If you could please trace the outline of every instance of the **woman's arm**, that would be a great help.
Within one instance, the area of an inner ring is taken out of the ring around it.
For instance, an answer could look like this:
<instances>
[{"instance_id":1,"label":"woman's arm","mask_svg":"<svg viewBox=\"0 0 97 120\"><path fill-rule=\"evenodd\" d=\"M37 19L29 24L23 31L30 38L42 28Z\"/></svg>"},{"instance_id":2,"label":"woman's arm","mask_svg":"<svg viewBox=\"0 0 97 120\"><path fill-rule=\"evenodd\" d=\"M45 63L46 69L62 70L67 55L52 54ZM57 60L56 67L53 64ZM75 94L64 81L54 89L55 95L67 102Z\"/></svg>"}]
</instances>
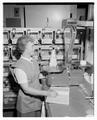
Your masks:
<instances>
[{"instance_id":1,"label":"woman's arm","mask_svg":"<svg viewBox=\"0 0 97 120\"><path fill-rule=\"evenodd\" d=\"M54 94L49 91L41 90L40 90L27 86L29 85L25 83L23 84L24 83L20 84L21 88L23 89L24 93L31 95L40 96L54 96L50 94Z\"/></svg>"},{"instance_id":2,"label":"woman's arm","mask_svg":"<svg viewBox=\"0 0 97 120\"><path fill-rule=\"evenodd\" d=\"M56 96L56 92L55 91L47 90L49 91L34 89L36 88L29 87L27 78L26 73L22 70L17 68L14 70L17 80L25 94L33 95L40 96L50 96L55 97Z\"/></svg>"}]
</instances>

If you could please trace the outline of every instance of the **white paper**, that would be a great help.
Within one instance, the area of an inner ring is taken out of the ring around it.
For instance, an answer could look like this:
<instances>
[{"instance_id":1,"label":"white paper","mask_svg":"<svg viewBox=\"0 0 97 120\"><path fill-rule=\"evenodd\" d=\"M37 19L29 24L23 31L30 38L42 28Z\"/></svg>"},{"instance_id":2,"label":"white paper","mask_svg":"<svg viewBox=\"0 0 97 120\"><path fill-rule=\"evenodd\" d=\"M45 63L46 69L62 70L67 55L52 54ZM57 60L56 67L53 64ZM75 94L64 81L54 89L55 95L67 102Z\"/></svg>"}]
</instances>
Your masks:
<instances>
[{"instance_id":1,"label":"white paper","mask_svg":"<svg viewBox=\"0 0 97 120\"><path fill-rule=\"evenodd\" d=\"M69 87L52 87L49 89L54 90L59 94L55 97L47 97L46 101L47 103L51 103L60 104L69 105Z\"/></svg>"},{"instance_id":2,"label":"white paper","mask_svg":"<svg viewBox=\"0 0 97 120\"><path fill-rule=\"evenodd\" d=\"M56 57L55 49L53 50L52 51L50 59L50 63L49 66L52 67L56 67L57 66L57 62Z\"/></svg>"}]
</instances>

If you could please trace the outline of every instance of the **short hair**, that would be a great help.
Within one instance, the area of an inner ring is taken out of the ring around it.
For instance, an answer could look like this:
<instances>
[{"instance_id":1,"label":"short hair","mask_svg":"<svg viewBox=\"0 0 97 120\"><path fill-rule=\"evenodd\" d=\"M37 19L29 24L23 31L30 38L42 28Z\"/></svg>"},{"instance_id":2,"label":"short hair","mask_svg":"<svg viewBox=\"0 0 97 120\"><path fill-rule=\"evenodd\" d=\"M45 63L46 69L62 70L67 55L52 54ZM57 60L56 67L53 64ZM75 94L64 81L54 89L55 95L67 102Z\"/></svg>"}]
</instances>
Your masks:
<instances>
[{"instance_id":1,"label":"short hair","mask_svg":"<svg viewBox=\"0 0 97 120\"><path fill-rule=\"evenodd\" d=\"M16 48L13 54L14 54L14 56L18 59L19 59L21 55L21 53L22 55L25 50L25 48L27 44L29 41L34 42L34 39L27 35L22 35L24 36L19 37L16 44Z\"/></svg>"},{"instance_id":2,"label":"short hair","mask_svg":"<svg viewBox=\"0 0 97 120\"><path fill-rule=\"evenodd\" d=\"M31 41L29 42L34 42L34 39L27 35L22 35L24 36L19 37L17 41L16 47L21 54L25 51L25 48L28 42Z\"/></svg>"}]
</instances>

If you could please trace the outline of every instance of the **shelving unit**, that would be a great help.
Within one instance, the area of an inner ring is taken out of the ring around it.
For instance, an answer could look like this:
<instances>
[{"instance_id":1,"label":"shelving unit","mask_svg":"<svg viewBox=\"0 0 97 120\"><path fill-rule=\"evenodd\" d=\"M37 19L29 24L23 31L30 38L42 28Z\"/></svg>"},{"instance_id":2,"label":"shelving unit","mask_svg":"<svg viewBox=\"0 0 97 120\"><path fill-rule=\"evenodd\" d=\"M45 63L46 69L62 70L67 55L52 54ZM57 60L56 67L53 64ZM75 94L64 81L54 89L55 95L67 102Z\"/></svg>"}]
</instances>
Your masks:
<instances>
[{"instance_id":1,"label":"shelving unit","mask_svg":"<svg viewBox=\"0 0 97 120\"><path fill-rule=\"evenodd\" d=\"M4 55L3 59L4 65L3 63L4 70L3 85L4 83L3 94L4 104L3 109L11 109L15 107L15 103L17 95L14 90L12 90L10 86L12 81L14 81L13 78L9 78L10 74L9 67L10 65L15 63L17 60L14 55L13 52L14 52L16 43L18 38L24 34L30 35L35 41L34 40L35 46L35 57L38 61L41 66L48 66L49 64L50 57L51 53L51 46L55 48L56 49L56 53L57 61L58 64L63 63L64 59L64 54L65 50L63 46L64 44L64 29L50 29L44 28L46 29L38 28L4 28L3 33L3 46L4 50L3 51ZM76 37L75 42L73 49L77 49L77 52L74 52L72 56L72 60L79 61L82 59L83 59L83 44L81 43L80 42L79 38L77 38ZM9 30L10 32L10 37L12 41L12 44L10 44L8 43L9 35ZM9 54L10 53L9 49L11 46L11 58L12 56L11 60Z\"/></svg>"}]
</instances>

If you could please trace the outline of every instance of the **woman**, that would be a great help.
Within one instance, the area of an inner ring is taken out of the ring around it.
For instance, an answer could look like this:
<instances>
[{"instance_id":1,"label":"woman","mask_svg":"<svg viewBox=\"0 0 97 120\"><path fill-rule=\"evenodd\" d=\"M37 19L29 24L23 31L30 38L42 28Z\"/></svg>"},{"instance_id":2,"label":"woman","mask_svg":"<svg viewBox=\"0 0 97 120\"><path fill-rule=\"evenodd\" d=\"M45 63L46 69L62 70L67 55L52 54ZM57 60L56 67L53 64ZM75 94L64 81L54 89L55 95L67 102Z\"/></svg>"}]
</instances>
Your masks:
<instances>
[{"instance_id":1,"label":"woman","mask_svg":"<svg viewBox=\"0 0 97 120\"><path fill-rule=\"evenodd\" d=\"M21 89L19 91L17 102L17 110L18 116L27 117L39 117L41 114L41 96L50 96L54 97L56 96L56 92L52 91L49 91L41 90L41 84L39 82L39 67L37 62L34 58L34 40L28 36L26 35L25 35L21 37L17 40L17 47L16 47L21 54L20 58L16 63L14 66L15 67L14 72L16 76L18 83L19 84Z\"/></svg>"}]
</instances>

